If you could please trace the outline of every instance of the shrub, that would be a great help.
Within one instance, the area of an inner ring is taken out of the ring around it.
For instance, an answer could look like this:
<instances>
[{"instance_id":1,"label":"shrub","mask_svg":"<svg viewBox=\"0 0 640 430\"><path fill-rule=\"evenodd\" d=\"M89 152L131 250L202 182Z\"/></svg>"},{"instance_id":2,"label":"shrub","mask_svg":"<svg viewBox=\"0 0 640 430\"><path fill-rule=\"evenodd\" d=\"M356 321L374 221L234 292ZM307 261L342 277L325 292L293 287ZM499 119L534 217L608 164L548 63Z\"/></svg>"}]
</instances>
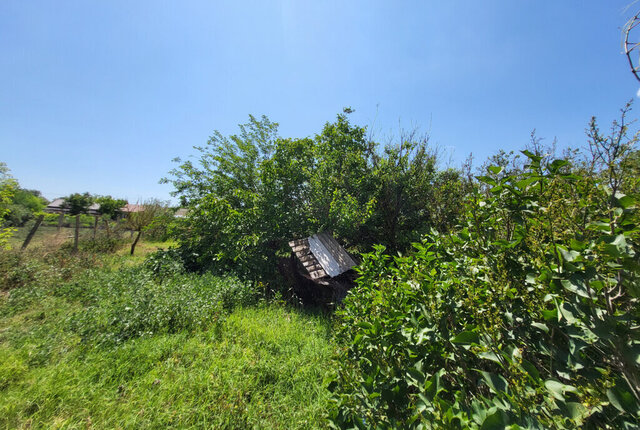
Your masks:
<instances>
[{"instance_id":1,"label":"shrub","mask_svg":"<svg viewBox=\"0 0 640 430\"><path fill-rule=\"evenodd\" d=\"M100 235L95 238L80 241L79 245L79 249L86 252L91 253L113 253L122 248L126 242L126 241L119 237L109 236L104 235Z\"/></svg>"},{"instance_id":2,"label":"shrub","mask_svg":"<svg viewBox=\"0 0 640 430\"><path fill-rule=\"evenodd\" d=\"M485 186L469 196L466 211L467 225L451 236L430 235L408 255L390 258L381 246L363 259L357 288L350 293L339 316L338 338L343 346L338 363L338 373L329 388L335 393L330 417L335 426L393 428L591 428L635 428L639 424L640 316L640 271L637 258L638 223L637 196L623 194L602 175L577 174L564 159L546 163L540 156L524 151L530 162L523 172L507 175L498 167L489 167L489 175L479 178Z\"/></svg>"},{"instance_id":3,"label":"shrub","mask_svg":"<svg viewBox=\"0 0 640 430\"><path fill-rule=\"evenodd\" d=\"M85 309L72 317L72 326L84 339L93 343L108 345L118 344L129 339L161 333L176 333L182 330L195 330L218 322L226 310L251 303L255 298L252 290L248 284L242 283L233 278L221 278L210 275L177 275L158 282L151 271L138 267L122 269L116 273L94 272L82 280L66 286L63 295L80 299L88 305Z\"/></svg>"},{"instance_id":4,"label":"shrub","mask_svg":"<svg viewBox=\"0 0 640 430\"><path fill-rule=\"evenodd\" d=\"M175 249L162 250L162 249L148 255L143 263L144 267L148 270L157 278L163 278L183 273L185 269L183 260L179 251Z\"/></svg>"},{"instance_id":5,"label":"shrub","mask_svg":"<svg viewBox=\"0 0 640 430\"><path fill-rule=\"evenodd\" d=\"M169 232L174 220L174 212L171 210L165 210L160 212L144 230L144 235L147 240L156 241L166 241L170 236Z\"/></svg>"}]
</instances>

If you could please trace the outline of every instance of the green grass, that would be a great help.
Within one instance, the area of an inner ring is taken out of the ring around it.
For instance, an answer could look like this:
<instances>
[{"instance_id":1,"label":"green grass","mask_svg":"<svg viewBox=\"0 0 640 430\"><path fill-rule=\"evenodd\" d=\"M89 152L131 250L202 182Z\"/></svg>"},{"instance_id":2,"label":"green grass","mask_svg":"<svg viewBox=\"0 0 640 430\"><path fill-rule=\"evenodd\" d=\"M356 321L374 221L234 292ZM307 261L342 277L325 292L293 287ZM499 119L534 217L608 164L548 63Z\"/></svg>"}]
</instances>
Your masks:
<instances>
[{"instance_id":1,"label":"green grass","mask_svg":"<svg viewBox=\"0 0 640 430\"><path fill-rule=\"evenodd\" d=\"M62 342L51 351L39 352L39 341L27 334L23 345L17 348L5 344L6 330L0 350L3 391L0 400L0 425L9 428L17 427L46 428L84 428L89 421L96 428L161 428L166 426L232 428L315 428L320 426L328 395L321 384L330 356L325 321L309 317L276 306L235 310L221 328L202 331L192 335L184 333L137 339L114 349L82 351L76 347L74 338L56 338ZM48 363L40 366L33 356L48 355Z\"/></svg>"},{"instance_id":2,"label":"green grass","mask_svg":"<svg viewBox=\"0 0 640 430\"><path fill-rule=\"evenodd\" d=\"M62 227L58 233L57 227L51 226L40 226L29 245L30 247L53 244L58 245L64 242L73 241L75 228ZM18 248L22 245L32 226L33 222L30 222L24 227L17 228L13 235L9 240L9 244L14 248ZM93 229L89 228L81 228L79 231L79 239L90 239L93 235Z\"/></svg>"},{"instance_id":3,"label":"green grass","mask_svg":"<svg viewBox=\"0 0 640 430\"><path fill-rule=\"evenodd\" d=\"M296 311L277 304L236 305L230 308L223 304L241 295L242 287L229 280L197 279L189 275L178 275L155 286L153 277L138 269L114 269L106 265L101 269L78 273L66 280L35 276L28 284L0 293L0 428L279 428L286 429L322 427L329 394L322 382L330 367L331 350L329 321L325 318ZM145 327L155 327L156 332L135 332L115 343L99 342L103 332L124 333L129 324L141 324ZM100 334L86 326L100 322ZM186 306L179 300L186 296L195 304ZM167 319L164 308L173 311L173 319ZM220 293L207 292L207 285L218 289ZM149 299L141 290L154 292ZM183 293L173 293L174 288L182 288Z\"/></svg>"},{"instance_id":4,"label":"green grass","mask_svg":"<svg viewBox=\"0 0 640 430\"><path fill-rule=\"evenodd\" d=\"M36 232L29 245L29 248L46 247L57 247L66 242L72 242L74 238L75 228L71 227L62 227L59 232L56 226L49 226L41 225ZM155 251L159 248L167 248L177 244L172 240L162 242L145 240L144 233L142 240L137 244L133 260L137 263L144 259L144 256L151 252ZM19 249L23 243L33 225L33 220L24 227L16 228L9 242L12 248ZM133 239L129 231L121 232L119 234L123 239L124 245L118 254L121 255L128 255ZM81 241L93 238L94 232L93 228L79 228L79 238ZM102 237L105 233L102 223L97 234Z\"/></svg>"}]
</instances>

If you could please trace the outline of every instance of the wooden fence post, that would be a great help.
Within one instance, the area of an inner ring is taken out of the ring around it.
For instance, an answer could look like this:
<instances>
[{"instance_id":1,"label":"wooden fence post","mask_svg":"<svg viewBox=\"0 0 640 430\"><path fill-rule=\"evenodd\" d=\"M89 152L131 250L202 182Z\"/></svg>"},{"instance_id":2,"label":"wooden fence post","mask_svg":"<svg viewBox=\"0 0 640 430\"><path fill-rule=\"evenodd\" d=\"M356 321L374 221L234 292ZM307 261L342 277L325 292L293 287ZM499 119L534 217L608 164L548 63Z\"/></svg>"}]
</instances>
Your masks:
<instances>
[{"instance_id":1,"label":"wooden fence post","mask_svg":"<svg viewBox=\"0 0 640 430\"><path fill-rule=\"evenodd\" d=\"M62 227L62 226L64 219L64 213L60 213L58 218L57 233L59 233Z\"/></svg>"},{"instance_id":2,"label":"wooden fence post","mask_svg":"<svg viewBox=\"0 0 640 430\"><path fill-rule=\"evenodd\" d=\"M95 221L94 225L93 238L95 240L98 227L98 216L95 216Z\"/></svg>"},{"instance_id":3,"label":"wooden fence post","mask_svg":"<svg viewBox=\"0 0 640 430\"><path fill-rule=\"evenodd\" d=\"M25 250L29 244L36 232L42 222L44 218L44 215L39 215L37 219L36 220L34 225L25 239L21 247L21 250Z\"/></svg>"}]
</instances>

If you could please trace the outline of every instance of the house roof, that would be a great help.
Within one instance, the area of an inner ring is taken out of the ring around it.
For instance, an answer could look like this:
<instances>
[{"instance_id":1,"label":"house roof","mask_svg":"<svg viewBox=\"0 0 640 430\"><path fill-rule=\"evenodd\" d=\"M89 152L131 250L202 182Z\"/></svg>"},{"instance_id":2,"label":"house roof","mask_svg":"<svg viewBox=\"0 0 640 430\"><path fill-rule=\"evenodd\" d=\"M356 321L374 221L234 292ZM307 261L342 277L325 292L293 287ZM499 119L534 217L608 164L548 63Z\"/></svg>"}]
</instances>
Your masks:
<instances>
[{"instance_id":1,"label":"house roof","mask_svg":"<svg viewBox=\"0 0 640 430\"><path fill-rule=\"evenodd\" d=\"M96 203L94 203L88 207L87 212L88 214L93 215L99 215L100 213L100 204Z\"/></svg>"},{"instance_id":2,"label":"house roof","mask_svg":"<svg viewBox=\"0 0 640 430\"><path fill-rule=\"evenodd\" d=\"M69 213L69 209L63 206L66 199L62 198L55 199L45 207L44 211L50 213L62 213L67 214ZM100 203L94 203L88 207L86 213L90 215L100 215Z\"/></svg>"},{"instance_id":3,"label":"house roof","mask_svg":"<svg viewBox=\"0 0 640 430\"><path fill-rule=\"evenodd\" d=\"M125 213L139 212L143 212L144 210L144 205L140 204L126 204L122 209L121 207L121 211Z\"/></svg>"},{"instance_id":4,"label":"house roof","mask_svg":"<svg viewBox=\"0 0 640 430\"><path fill-rule=\"evenodd\" d=\"M182 218L186 217L188 213L188 209L184 208L181 208L177 210L176 211L174 215L174 216L178 218Z\"/></svg>"},{"instance_id":5,"label":"house roof","mask_svg":"<svg viewBox=\"0 0 640 430\"><path fill-rule=\"evenodd\" d=\"M336 240L328 232L323 232L304 239L295 240L288 243L311 277L313 279L321 278L326 276L333 277L337 276L351 269L356 263Z\"/></svg>"},{"instance_id":6,"label":"house roof","mask_svg":"<svg viewBox=\"0 0 640 430\"><path fill-rule=\"evenodd\" d=\"M55 199L46 206L44 210L46 212L55 213L66 212L66 211L63 207L63 206L65 199L61 198L56 198L58 199Z\"/></svg>"}]
</instances>

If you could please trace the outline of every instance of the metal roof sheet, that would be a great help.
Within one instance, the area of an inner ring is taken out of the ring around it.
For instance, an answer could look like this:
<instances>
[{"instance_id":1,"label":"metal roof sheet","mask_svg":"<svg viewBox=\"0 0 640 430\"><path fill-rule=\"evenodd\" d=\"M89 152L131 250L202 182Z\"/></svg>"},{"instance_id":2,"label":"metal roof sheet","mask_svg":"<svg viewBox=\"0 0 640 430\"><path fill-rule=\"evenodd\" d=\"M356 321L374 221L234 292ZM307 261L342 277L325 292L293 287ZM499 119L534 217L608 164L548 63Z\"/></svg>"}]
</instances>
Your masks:
<instances>
[{"instance_id":1,"label":"metal roof sheet","mask_svg":"<svg viewBox=\"0 0 640 430\"><path fill-rule=\"evenodd\" d=\"M304 239L297 240L289 242L290 246L313 280L326 276L333 277L337 276L351 269L356 263L329 233L323 232Z\"/></svg>"}]
</instances>

